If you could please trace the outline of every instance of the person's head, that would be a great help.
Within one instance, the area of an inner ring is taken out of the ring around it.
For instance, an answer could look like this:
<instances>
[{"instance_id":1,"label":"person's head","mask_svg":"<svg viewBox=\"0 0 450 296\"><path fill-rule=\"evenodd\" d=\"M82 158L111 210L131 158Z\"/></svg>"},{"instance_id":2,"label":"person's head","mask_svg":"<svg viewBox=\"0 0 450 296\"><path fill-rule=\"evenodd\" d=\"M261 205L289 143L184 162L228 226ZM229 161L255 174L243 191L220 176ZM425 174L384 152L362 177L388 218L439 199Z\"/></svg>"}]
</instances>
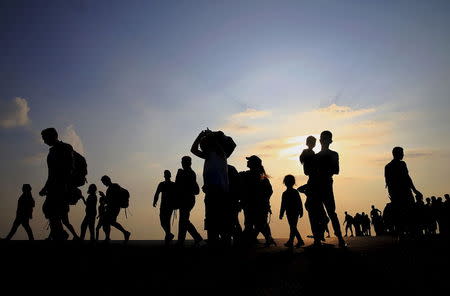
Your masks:
<instances>
[{"instance_id":1,"label":"person's head","mask_svg":"<svg viewBox=\"0 0 450 296\"><path fill-rule=\"evenodd\" d=\"M307 145L309 149L313 149L315 147L316 143L316 138L313 136L308 136L306 140L306 145Z\"/></svg>"},{"instance_id":2,"label":"person's head","mask_svg":"<svg viewBox=\"0 0 450 296\"><path fill-rule=\"evenodd\" d=\"M169 170L165 170L164 173L164 177L166 181L170 181L171 177L171 172Z\"/></svg>"},{"instance_id":3,"label":"person's head","mask_svg":"<svg viewBox=\"0 0 450 296\"><path fill-rule=\"evenodd\" d=\"M431 201L431 200L428 196L426 199L427 204L428 203L432 202Z\"/></svg>"},{"instance_id":4,"label":"person's head","mask_svg":"<svg viewBox=\"0 0 450 296\"><path fill-rule=\"evenodd\" d=\"M47 128L43 130L42 129L41 135L44 142L46 144L49 146L52 146L56 144L58 140L58 134L55 128Z\"/></svg>"},{"instance_id":5,"label":"person's head","mask_svg":"<svg viewBox=\"0 0 450 296\"><path fill-rule=\"evenodd\" d=\"M288 188L292 188L295 184L295 177L292 175L286 175L283 180L284 185Z\"/></svg>"},{"instance_id":6,"label":"person's head","mask_svg":"<svg viewBox=\"0 0 450 296\"><path fill-rule=\"evenodd\" d=\"M192 158L189 156L183 156L181 160L182 168L185 169L190 169L192 164Z\"/></svg>"},{"instance_id":7,"label":"person's head","mask_svg":"<svg viewBox=\"0 0 450 296\"><path fill-rule=\"evenodd\" d=\"M88 188L88 194L95 194L97 190L97 186L94 184L90 184Z\"/></svg>"},{"instance_id":8,"label":"person's head","mask_svg":"<svg viewBox=\"0 0 450 296\"><path fill-rule=\"evenodd\" d=\"M417 202L422 202L423 200L423 196L421 195L416 195L415 197Z\"/></svg>"},{"instance_id":9,"label":"person's head","mask_svg":"<svg viewBox=\"0 0 450 296\"><path fill-rule=\"evenodd\" d=\"M112 183L112 182L109 176L105 175L101 178L101 182L107 187L109 187Z\"/></svg>"},{"instance_id":10,"label":"person's head","mask_svg":"<svg viewBox=\"0 0 450 296\"><path fill-rule=\"evenodd\" d=\"M432 196L431 199L432 202L435 202L436 200L436 196Z\"/></svg>"},{"instance_id":11,"label":"person's head","mask_svg":"<svg viewBox=\"0 0 450 296\"><path fill-rule=\"evenodd\" d=\"M450 200L450 195L449 194L445 194L444 196L446 200Z\"/></svg>"},{"instance_id":12,"label":"person's head","mask_svg":"<svg viewBox=\"0 0 450 296\"><path fill-rule=\"evenodd\" d=\"M440 204L442 201L442 197L438 197L437 200Z\"/></svg>"},{"instance_id":13,"label":"person's head","mask_svg":"<svg viewBox=\"0 0 450 296\"><path fill-rule=\"evenodd\" d=\"M251 171L256 172L260 174L262 179L263 178L268 177L262 164L262 160L257 156L255 155L251 155L253 156L246 157L247 161L247 166L250 170Z\"/></svg>"},{"instance_id":14,"label":"person's head","mask_svg":"<svg viewBox=\"0 0 450 296\"><path fill-rule=\"evenodd\" d=\"M345 211L345 215L348 215L347 211Z\"/></svg>"},{"instance_id":15,"label":"person's head","mask_svg":"<svg viewBox=\"0 0 450 296\"><path fill-rule=\"evenodd\" d=\"M370 207L373 209L376 207L373 205Z\"/></svg>"},{"instance_id":16,"label":"person's head","mask_svg":"<svg viewBox=\"0 0 450 296\"><path fill-rule=\"evenodd\" d=\"M330 131L326 130L327 131L323 131L320 135L320 142L322 146L323 147L327 148L333 142L332 139L332 133Z\"/></svg>"},{"instance_id":17,"label":"person's head","mask_svg":"<svg viewBox=\"0 0 450 296\"><path fill-rule=\"evenodd\" d=\"M363 217L365 214L365 212L362 212Z\"/></svg>"},{"instance_id":18,"label":"person's head","mask_svg":"<svg viewBox=\"0 0 450 296\"><path fill-rule=\"evenodd\" d=\"M393 158L397 160L402 160L404 156L404 152L402 147L394 147L392 151Z\"/></svg>"},{"instance_id":19,"label":"person's head","mask_svg":"<svg viewBox=\"0 0 450 296\"><path fill-rule=\"evenodd\" d=\"M30 184L23 184L22 188L22 192L25 193L31 193L32 187L31 188Z\"/></svg>"}]
</instances>

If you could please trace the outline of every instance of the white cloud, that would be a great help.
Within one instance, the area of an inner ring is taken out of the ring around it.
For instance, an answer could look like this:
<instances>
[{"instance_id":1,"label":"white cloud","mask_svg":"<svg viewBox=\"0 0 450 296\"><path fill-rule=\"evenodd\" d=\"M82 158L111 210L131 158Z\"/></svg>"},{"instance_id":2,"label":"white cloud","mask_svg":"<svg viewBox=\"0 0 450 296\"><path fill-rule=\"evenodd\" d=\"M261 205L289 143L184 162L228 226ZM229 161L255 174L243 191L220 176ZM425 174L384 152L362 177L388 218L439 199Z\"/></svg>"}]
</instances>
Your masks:
<instances>
[{"instance_id":1,"label":"white cloud","mask_svg":"<svg viewBox=\"0 0 450 296\"><path fill-rule=\"evenodd\" d=\"M74 149L74 150L83 155L85 154L84 146L82 142L73 125L69 125L65 130L61 138L64 142L71 144Z\"/></svg>"},{"instance_id":2,"label":"white cloud","mask_svg":"<svg viewBox=\"0 0 450 296\"><path fill-rule=\"evenodd\" d=\"M27 125L30 121L28 114L30 110L28 103L24 98L17 97L12 100L6 101L0 100L0 127L5 128L10 128Z\"/></svg>"}]
</instances>

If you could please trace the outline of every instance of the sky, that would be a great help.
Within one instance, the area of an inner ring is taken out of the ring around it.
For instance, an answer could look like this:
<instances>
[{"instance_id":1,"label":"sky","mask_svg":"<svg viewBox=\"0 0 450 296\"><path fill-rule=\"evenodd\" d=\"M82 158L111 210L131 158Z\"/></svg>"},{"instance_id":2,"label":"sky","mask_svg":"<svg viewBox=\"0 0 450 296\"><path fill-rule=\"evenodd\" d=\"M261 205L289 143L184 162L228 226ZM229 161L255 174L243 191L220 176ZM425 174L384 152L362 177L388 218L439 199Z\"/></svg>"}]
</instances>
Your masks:
<instances>
[{"instance_id":1,"label":"sky","mask_svg":"<svg viewBox=\"0 0 450 296\"><path fill-rule=\"evenodd\" d=\"M100 190L105 190L99 178L106 174L131 192L128 219L122 212L118 220L133 233L131 239L163 239L163 232L159 224L158 209L152 207L153 195L167 168L175 175L183 155L191 155L198 182L202 184L202 160L190 154L190 147L197 134L204 129L222 130L236 141L238 147L228 161L240 171L246 170L245 156L256 154L261 157L273 187L271 227L275 237L287 237L289 232L287 221L278 219L284 176L293 173L299 186L306 182L298 158L308 135L318 136L322 130L332 130L334 138L331 148L340 154L341 173L333 179L338 214L343 223L343 213L369 212L372 204L382 209L388 200L383 177L384 167L390 160L392 147L401 146L405 149L405 159L416 187L426 196L441 196L450 191L448 184L450 172L450 54L450 2L446 1L92 1L19 1L6 0L0 3L0 236L6 236L12 224L22 184L31 183L36 204L31 225L37 238L45 238L49 232L41 210L43 199L38 194L47 177L46 158L49 149L40 138L41 129L55 126L61 138L86 157L88 164L88 182L97 184ZM190 219L203 235L204 203L200 193ZM84 214L84 205L80 202L70 210L71 223L78 229ZM311 234L306 216L298 223L302 235ZM26 239L26 233L20 228L15 238ZM121 234L113 230L112 237L120 239Z\"/></svg>"}]
</instances>

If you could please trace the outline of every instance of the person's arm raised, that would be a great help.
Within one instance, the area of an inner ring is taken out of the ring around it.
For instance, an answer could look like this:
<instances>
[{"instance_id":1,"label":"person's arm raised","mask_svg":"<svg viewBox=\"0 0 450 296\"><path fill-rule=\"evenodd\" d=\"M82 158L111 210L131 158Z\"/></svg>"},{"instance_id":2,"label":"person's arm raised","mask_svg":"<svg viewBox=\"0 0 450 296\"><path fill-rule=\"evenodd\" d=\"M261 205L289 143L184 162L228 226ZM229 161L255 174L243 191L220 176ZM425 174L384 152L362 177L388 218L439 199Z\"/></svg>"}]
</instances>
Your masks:
<instances>
[{"instance_id":1,"label":"person's arm raised","mask_svg":"<svg viewBox=\"0 0 450 296\"><path fill-rule=\"evenodd\" d=\"M205 133L203 130L197 137L194 141L191 148L191 153L192 153L198 157L204 159L206 158L206 156L204 152L199 149L199 145L201 140L205 135Z\"/></svg>"}]
</instances>

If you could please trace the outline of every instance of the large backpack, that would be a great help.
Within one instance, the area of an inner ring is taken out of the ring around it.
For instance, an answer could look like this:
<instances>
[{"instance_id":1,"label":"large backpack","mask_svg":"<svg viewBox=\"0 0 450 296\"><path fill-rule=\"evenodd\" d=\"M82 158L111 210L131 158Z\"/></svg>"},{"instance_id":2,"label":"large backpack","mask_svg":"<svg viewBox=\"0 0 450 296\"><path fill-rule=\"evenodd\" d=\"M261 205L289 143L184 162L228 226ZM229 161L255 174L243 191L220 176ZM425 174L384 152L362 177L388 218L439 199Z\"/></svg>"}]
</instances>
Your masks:
<instances>
[{"instance_id":1,"label":"large backpack","mask_svg":"<svg viewBox=\"0 0 450 296\"><path fill-rule=\"evenodd\" d=\"M130 195L127 189L120 187L119 204L121 208L128 208L129 206L129 199Z\"/></svg>"},{"instance_id":2,"label":"large backpack","mask_svg":"<svg viewBox=\"0 0 450 296\"><path fill-rule=\"evenodd\" d=\"M78 187L80 187L87 183L86 177L88 172L87 171L87 163L85 158L80 154L74 150L73 153L73 158L74 164L71 176L73 186Z\"/></svg>"}]
</instances>

